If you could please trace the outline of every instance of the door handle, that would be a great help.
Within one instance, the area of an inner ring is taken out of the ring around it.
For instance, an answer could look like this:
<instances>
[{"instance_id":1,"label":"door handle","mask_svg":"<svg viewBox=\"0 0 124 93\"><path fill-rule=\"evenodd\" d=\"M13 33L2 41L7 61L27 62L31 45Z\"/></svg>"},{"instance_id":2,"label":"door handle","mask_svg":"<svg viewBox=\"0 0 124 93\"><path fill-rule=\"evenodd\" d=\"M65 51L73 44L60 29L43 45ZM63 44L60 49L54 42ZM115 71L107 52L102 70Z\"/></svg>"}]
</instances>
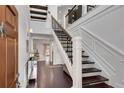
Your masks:
<instances>
[{"instance_id":1,"label":"door handle","mask_svg":"<svg viewBox=\"0 0 124 93\"><path fill-rule=\"evenodd\" d=\"M4 22L1 22L0 29L0 37L6 37L6 32L4 24Z\"/></svg>"}]
</instances>

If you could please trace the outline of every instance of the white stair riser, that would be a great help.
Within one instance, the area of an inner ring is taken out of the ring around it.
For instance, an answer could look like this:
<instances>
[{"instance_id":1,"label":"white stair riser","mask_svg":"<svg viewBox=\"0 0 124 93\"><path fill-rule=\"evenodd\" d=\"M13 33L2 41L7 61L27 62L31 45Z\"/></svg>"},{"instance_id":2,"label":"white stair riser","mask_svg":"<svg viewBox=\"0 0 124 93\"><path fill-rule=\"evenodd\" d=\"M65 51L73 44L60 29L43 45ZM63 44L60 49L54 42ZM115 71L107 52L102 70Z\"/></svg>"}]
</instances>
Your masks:
<instances>
[{"instance_id":1,"label":"white stair riser","mask_svg":"<svg viewBox=\"0 0 124 93\"><path fill-rule=\"evenodd\" d=\"M101 72L94 72L90 73L84 73L83 72L82 77L94 76L97 75L101 75Z\"/></svg>"},{"instance_id":2,"label":"white stair riser","mask_svg":"<svg viewBox=\"0 0 124 93\"><path fill-rule=\"evenodd\" d=\"M90 68L95 67L94 64L82 64L82 68Z\"/></svg>"}]
</instances>

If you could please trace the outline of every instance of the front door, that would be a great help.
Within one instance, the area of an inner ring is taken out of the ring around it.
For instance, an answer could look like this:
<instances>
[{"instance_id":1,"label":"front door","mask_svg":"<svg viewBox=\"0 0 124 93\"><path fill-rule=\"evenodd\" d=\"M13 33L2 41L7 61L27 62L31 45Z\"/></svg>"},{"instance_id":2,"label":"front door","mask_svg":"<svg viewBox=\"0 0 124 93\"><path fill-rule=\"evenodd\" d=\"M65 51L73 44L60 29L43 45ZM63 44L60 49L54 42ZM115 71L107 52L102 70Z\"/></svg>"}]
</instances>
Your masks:
<instances>
[{"instance_id":1,"label":"front door","mask_svg":"<svg viewBox=\"0 0 124 93\"><path fill-rule=\"evenodd\" d=\"M3 5L5 6L0 5L0 87L5 87L9 88L16 87L16 78L17 80L16 76L18 72L18 14L15 7L11 5L10 6L8 5Z\"/></svg>"}]
</instances>

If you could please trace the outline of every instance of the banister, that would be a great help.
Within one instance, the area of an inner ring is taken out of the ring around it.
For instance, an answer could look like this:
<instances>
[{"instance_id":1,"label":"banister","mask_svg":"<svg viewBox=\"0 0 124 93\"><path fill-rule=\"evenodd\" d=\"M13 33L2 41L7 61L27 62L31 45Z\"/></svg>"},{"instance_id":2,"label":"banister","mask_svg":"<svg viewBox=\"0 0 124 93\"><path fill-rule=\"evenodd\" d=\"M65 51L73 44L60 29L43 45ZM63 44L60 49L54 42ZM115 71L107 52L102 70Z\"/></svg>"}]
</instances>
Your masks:
<instances>
[{"instance_id":1,"label":"banister","mask_svg":"<svg viewBox=\"0 0 124 93\"><path fill-rule=\"evenodd\" d=\"M70 14L75 8L77 5L74 5L70 11L70 12L69 11L65 17L67 17L69 14L70 16Z\"/></svg>"},{"instance_id":2,"label":"banister","mask_svg":"<svg viewBox=\"0 0 124 93\"><path fill-rule=\"evenodd\" d=\"M56 23L60 28L61 30L62 28L62 32L63 31L68 35L71 40L72 38L68 32L63 28L55 18L51 15L52 21L54 20ZM52 23L53 25L53 22Z\"/></svg>"}]
</instances>

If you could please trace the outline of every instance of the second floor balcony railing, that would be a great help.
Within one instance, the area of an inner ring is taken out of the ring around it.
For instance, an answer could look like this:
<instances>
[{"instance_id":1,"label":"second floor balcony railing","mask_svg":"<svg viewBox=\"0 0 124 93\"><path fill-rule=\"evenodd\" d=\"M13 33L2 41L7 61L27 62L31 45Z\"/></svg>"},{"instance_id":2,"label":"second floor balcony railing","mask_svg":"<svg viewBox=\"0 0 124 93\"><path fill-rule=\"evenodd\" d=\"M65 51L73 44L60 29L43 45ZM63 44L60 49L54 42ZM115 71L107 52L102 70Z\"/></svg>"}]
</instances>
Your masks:
<instances>
[{"instance_id":1,"label":"second floor balcony railing","mask_svg":"<svg viewBox=\"0 0 124 93\"><path fill-rule=\"evenodd\" d=\"M70 9L68 9L68 12L66 16L65 17L65 23L66 27L67 27L80 18L84 15L88 13L94 9L95 7L96 9L96 5L75 5Z\"/></svg>"}]
</instances>

